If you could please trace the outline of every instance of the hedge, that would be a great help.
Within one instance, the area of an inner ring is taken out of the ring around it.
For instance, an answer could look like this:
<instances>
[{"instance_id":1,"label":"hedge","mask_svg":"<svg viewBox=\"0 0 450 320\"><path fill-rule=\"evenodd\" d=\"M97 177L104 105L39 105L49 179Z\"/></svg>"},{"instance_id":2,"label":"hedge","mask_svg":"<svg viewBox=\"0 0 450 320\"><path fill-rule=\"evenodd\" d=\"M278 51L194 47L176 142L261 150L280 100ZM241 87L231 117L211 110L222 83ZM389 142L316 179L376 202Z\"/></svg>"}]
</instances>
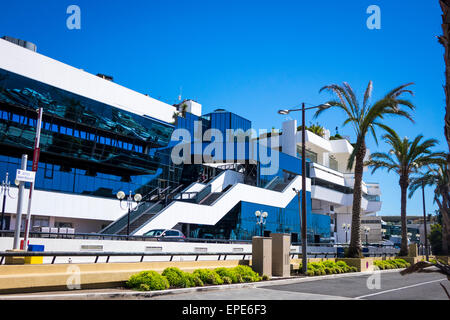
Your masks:
<instances>
[{"instance_id":1,"label":"hedge","mask_svg":"<svg viewBox=\"0 0 450 320\"><path fill-rule=\"evenodd\" d=\"M127 287L137 290L162 290L170 288L182 288L195 287L207 285L215 285L236 283L249 282L254 282L264 280L268 280L269 276L265 275L261 277L248 266L244 266L240 265L233 268L229 268L221 267L214 270L206 269L196 269L191 273L185 272L175 267L168 267L160 274L154 271L143 271L137 274L132 275L126 283Z\"/></svg>"},{"instance_id":2,"label":"hedge","mask_svg":"<svg viewBox=\"0 0 450 320\"><path fill-rule=\"evenodd\" d=\"M391 269L406 268L410 266L410 263L409 263L403 259L394 259L392 260L376 260L374 261L374 265L378 267L379 269L384 270Z\"/></svg>"},{"instance_id":3,"label":"hedge","mask_svg":"<svg viewBox=\"0 0 450 320\"><path fill-rule=\"evenodd\" d=\"M321 262L314 262L308 263L308 266L306 275L311 276L317 276L322 275L335 274L353 272L357 271L356 267L349 266L343 261L335 262L328 260ZM302 264L300 263L298 271L300 274L302 271Z\"/></svg>"}]
</instances>

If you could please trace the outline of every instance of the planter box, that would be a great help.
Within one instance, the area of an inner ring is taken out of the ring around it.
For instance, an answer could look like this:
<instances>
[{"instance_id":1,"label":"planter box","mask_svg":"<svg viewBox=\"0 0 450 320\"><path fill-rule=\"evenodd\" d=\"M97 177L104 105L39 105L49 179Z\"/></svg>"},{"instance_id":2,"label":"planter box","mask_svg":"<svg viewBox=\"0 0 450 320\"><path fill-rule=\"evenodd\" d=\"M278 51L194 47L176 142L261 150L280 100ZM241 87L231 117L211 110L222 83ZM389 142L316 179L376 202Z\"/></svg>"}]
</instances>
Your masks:
<instances>
[{"instance_id":1,"label":"planter box","mask_svg":"<svg viewBox=\"0 0 450 320\"><path fill-rule=\"evenodd\" d=\"M17 257L12 256L8 256L6 257L5 258L5 265L23 265L25 262L25 257L21 256ZM23 252L23 250L18 249L15 249L11 250L6 250L6 252Z\"/></svg>"},{"instance_id":2,"label":"planter box","mask_svg":"<svg viewBox=\"0 0 450 320\"><path fill-rule=\"evenodd\" d=\"M437 261L438 260L439 260L444 262L445 264L450 265L450 256L437 256L435 257Z\"/></svg>"},{"instance_id":3,"label":"planter box","mask_svg":"<svg viewBox=\"0 0 450 320\"><path fill-rule=\"evenodd\" d=\"M373 269L373 264L374 258L337 258L336 261L342 261L346 262L348 266L351 266L356 267L359 272L370 271L374 270Z\"/></svg>"}]
</instances>

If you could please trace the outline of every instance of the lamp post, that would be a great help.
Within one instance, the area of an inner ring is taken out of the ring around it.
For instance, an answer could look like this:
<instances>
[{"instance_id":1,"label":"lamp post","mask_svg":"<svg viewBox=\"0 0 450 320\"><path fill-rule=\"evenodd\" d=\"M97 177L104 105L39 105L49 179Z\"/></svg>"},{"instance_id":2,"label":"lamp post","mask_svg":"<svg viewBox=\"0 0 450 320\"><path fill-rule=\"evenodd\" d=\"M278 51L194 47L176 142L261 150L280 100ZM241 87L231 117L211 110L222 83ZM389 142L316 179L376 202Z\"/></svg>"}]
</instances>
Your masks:
<instances>
[{"instance_id":1,"label":"lamp post","mask_svg":"<svg viewBox=\"0 0 450 320\"><path fill-rule=\"evenodd\" d=\"M368 245L368 235L370 231L370 228L368 227L364 227L364 231L366 239L366 245Z\"/></svg>"},{"instance_id":2,"label":"lamp post","mask_svg":"<svg viewBox=\"0 0 450 320\"><path fill-rule=\"evenodd\" d=\"M14 199L14 198L10 193L10 182L8 178L9 175L7 171L6 175L5 180L2 181L0 189L0 194L3 194L3 198L2 209L0 226L0 230L4 230L4 216L5 212L6 202L7 197Z\"/></svg>"},{"instance_id":3,"label":"lamp post","mask_svg":"<svg viewBox=\"0 0 450 320\"><path fill-rule=\"evenodd\" d=\"M425 185L423 182L422 187L423 209L424 227L424 241L425 251L426 261L429 261L428 242L427 233L427 219L426 214L425 199L425 195L424 188L425 190Z\"/></svg>"},{"instance_id":4,"label":"lamp post","mask_svg":"<svg viewBox=\"0 0 450 320\"><path fill-rule=\"evenodd\" d=\"M262 237L263 235L263 229L266 222L266 221L268 214L267 212L256 211L255 214L256 218L256 222L260 227L260 231Z\"/></svg>"},{"instance_id":5,"label":"lamp post","mask_svg":"<svg viewBox=\"0 0 450 320\"><path fill-rule=\"evenodd\" d=\"M130 222L130 217L131 211L136 211L138 208L138 203L142 200L142 196L138 193L133 196L132 197L132 192L130 189L129 195L126 200L126 208L122 208L122 201L123 201L125 197L125 193L123 191L119 191L116 196L120 201L120 205L123 210L128 209L127 218L127 236L129 236ZM133 209L133 203L136 203L136 205Z\"/></svg>"},{"instance_id":6,"label":"lamp post","mask_svg":"<svg viewBox=\"0 0 450 320\"><path fill-rule=\"evenodd\" d=\"M302 225L301 226L302 248L302 272L306 275L307 267L307 248L306 243L307 239L306 230L306 158L305 137L306 133L305 126L305 111L307 110L319 108L320 109L326 109L332 106L327 103L316 106L305 108L305 103L302 103L302 108L298 109L282 109L277 112L282 115L286 115L291 112L302 111L302 168L301 172L302 178L302 190L301 209L299 205L299 208Z\"/></svg>"},{"instance_id":7,"label":"lamp post","mask_svg":"<svg viewBox=\"0 0 450 320\"><path fill-rule=\"evenodd\" d=\"M342 226L342 228L345 232L345 236L346 238L345 243L349 242L348 241L348 232L350 229L350 224L343 223Z\"/></svg>"}]
</instances>

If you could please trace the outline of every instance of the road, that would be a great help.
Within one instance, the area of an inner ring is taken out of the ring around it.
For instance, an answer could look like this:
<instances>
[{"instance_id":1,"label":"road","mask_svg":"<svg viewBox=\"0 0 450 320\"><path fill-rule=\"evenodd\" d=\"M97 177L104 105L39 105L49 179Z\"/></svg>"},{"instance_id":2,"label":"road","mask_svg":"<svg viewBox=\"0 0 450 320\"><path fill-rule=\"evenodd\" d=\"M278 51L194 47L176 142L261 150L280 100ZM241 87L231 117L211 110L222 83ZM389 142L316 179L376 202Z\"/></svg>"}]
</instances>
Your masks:
<instances>
[{"instance_id":1,"label":"road","mask_svg":"<svg viewBox=\"0 0 450 320\"><path fill-rule=\"evenodd\" d=\"M397 271L393 273L382 273L378 274L380 277L379 288L370 289L367 285L368 280L374 286L377 284L373 277L369 279L370 275L357 275L349 277L340 277L332 279L326 279L304 282L300 282L282 285L271 285L254 288L249 288L198 292L155 297L150 299L154 299L219 300L259 300L263 299L272 300L289 300L356 299L381 300L449 300L440 284L441 282L450 293L450 283L445 276L437 273L418 273L405 276L401 276Z\"/></svg>"},{"instance_id":2,"label":"road","mask_svg":"<svg viewBox=\"0 0 450 320\"><path fill-rule=\"evenodd\" d=\"M5 295L0 295L0 300L9 299L58 300L105 300L124 299L147 300L220 300L224 301L233 300L346 300L350 299L373 300L449 300L440 284L443 284L450 293L450 283L444 275L437 273L418 273L402 276L395 270L394 272L381 272L374 274L360 273L339 275L335 277L326 279L321 277L262 282L251 284L245 287L235 288L220 286L213 290L205 290L199 291L193 288L189 289L184 293L176 293L153 296L144 296L135 291L123 289L77 290L72 291Z\"/></svg>"}]
</instances>

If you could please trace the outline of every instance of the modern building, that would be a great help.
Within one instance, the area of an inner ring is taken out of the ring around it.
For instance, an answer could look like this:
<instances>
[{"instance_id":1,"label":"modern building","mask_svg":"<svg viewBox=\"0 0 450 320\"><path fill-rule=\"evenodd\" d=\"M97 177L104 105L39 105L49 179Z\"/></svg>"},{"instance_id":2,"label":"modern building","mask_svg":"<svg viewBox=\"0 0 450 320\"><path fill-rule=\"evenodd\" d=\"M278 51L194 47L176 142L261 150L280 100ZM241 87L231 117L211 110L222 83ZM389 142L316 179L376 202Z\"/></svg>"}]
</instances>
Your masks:
<instances>
[{"instance_id":1,"label":"modern building","mask_svg":"<svg viewBox=\"0 0 450 320\"><path fill-rule=\"evenodd\" d=\"M354 176L354 170L347 168L348 160L354 148L347 138L343 138L338 135L331 136L329 130L324 129L318 134L306 129L305 143L307 160L309 160L308 174L311 180L311 193L312 213L330 216L331 222L331 236L336 243L350 242L350 230L345 230L344 225L351 229ZM362 182L363 195L361 201L361 241L366 242L365 228L372 228L369 232L369 242L381 242L381 220L375 216L381 209L382 202L380 201L381 191L378 183ZM283 152L291 156L301 157L302 135L301 128L297 126L297 121L289 119L283 122L281 131L275 132L261 138L261 142L268 145L272 148ZM379 225L373 224L376 220ZM370 154L368 150L366 158Z\"/></svg>"},{"instance_id":2,"label":"modern building","mask_svg":"<svg viewBox=\"0 0 450 320\"><path fill-rule=\"evenodd\" d=\"M333 140L328 133L323 137L307 131L308 172L302 173L299 152L301 136L294 121L284 121L282 132L258 136L252 128L251 121L222 108L203 115L201 103L187 99L175 105L170 105L116 84L112 76L94 75L42 55L21 45L23 41L0 40L0 178L8 172L12 178L20 165L21 154L28 154L28 169L31 164L36 125L36 108L44 109L41 136L41 150L31 210L33 228L73 228L76 233L93 233L143 235L153 229L181 229L188 237L250 240L252 236L274 232L291 233L293 243L300 240L300 210L301 192L301 175L307 174L307 235L310 242L336 241L342 243L345 235L339 226L351 222L353 172L346 169L346 162L353 148L346 139ZM374 216L381 208L379 185L364 183L362 205L365 217ZM118 191L142 195L142 201L130 214L121 208L116 197ZM6 206L6 229L14 230L17 207L17 187L12 187L13 199L8 199ZM257 224L256 211L264 213L264 224Z\"/></svg>"},{"instance_id":3,"label":"modern building","mask_svg":"<svg viewBox=\"0 0 450 320\"><path fill-rule=\"evenodd\" d=\"M170 183L177 184L181 175L181 167L172 165L167 151L158 149L168 145L175 126L171 123L175 107L149 97L94 75L47 57L11 42L0 38L0 178L9 172L13 182L16 170L20 168L21 154L28 153L28 169L31 165L38 106L44 108L41 137L41 150L32 205L32 226L70 227L79 232L97 232L103 227L123 215L115 195L118 190L137 192L145 194L157 187ZM11 188L15 199L6 202L6 229L14 229L17 203L17 188Z\"/></svg>"},{"instance_id":4,"label":"modern building","mask_svg":"<svg viewBox=\"0 0 450 320\"><path fill-rule=\"evenodd\" d=\"M407 232L409 240L416 243L421 244L425 243L425 231L423 220L423 216L407 216ZM395 238L401 239L401 216L381 216L382 222L382 226L383 238L387 240L391 240ZM428 215L427 218L427 234L430 235L431 231L431 225L436 224L436 216Z\"/></svg>"}]
</instances>

